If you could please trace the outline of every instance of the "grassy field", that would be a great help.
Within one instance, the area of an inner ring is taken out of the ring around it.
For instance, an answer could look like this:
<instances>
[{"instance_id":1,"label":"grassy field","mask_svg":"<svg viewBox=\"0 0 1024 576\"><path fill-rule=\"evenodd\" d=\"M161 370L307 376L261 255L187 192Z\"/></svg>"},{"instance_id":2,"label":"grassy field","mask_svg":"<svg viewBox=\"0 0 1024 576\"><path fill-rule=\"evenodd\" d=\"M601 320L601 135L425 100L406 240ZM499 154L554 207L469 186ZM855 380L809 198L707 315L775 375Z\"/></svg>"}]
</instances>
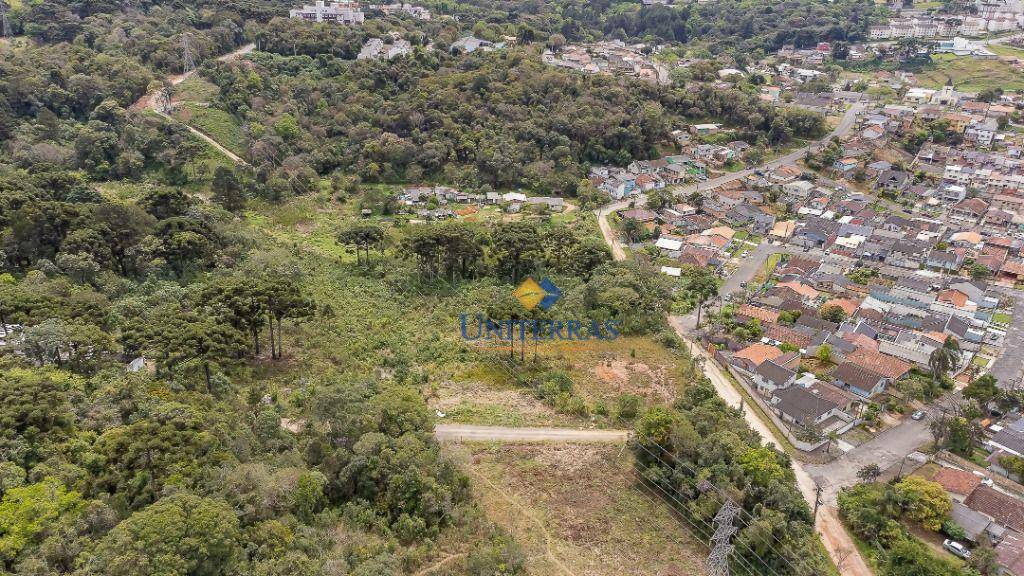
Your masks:
<instances>
[{"instance_id":1,"label":"grassy field","mask_svg":"<svg viewBox=\"0 0 1024 576\"><path fill-rule=\"evenodd\" d=\"M208 103L218 96L219 89L214 85L196 76L192 76L174 88L171 100L175 107L173 114L174 118L203 132L237 155L245 156L248 146L248 139L237 119L226 111L209 107Z\"/></svg>"},{"instance_id":2,"label":"grassy field","mask_svg":"<svg viewBox=\"0 0 1024 576\"><path fill-rule=\"evenodd\" d=\"M703 548L683 529L666 504L635 487L632 474L632 455L616 446L534 444L530 445L498 446L481 444L468 447L463 467L471 476L476 496L488 519L511 532L525 550L527 573L536 576L575 574L591 576L647 575L676 576L703 573L702 560Z\"/></svg>"},{"instance_id":3,"label":"grassy field","mask_svg":"<svg viewBox=\"0 0 1024 576\"><path fill-rule=\"evenodd\" d=\"M225 111L207 107L191 102L180 104L173 113L174 118L199 130L209 136L229 150L241 156L245 155L248 148L247 137L235 117Z\"/></svg>"},{"instance_id":4,"label":"grassy field","mask_svg":"<svg viewBox=\"0 0 1024 576\"><path fill-rule=\"evenodd\" d=\"M445 414L444 421L511 426L570 426L625 427L616 417L571 416L557 412L515 381L516 374L537 362L548 369L564 371L573 381L575 394L586 401L592 414L599 405L612 409L620 395L627 393L641 396L647 404L673 402L687 377L679 372L680 354L649 338L625 337L610 341L590 341L583 343L546 343L526 347L526 365L508 366L508 351L482 347L460 340L458 314L471 313L506 288L491 280L463 283L429 298L401 287L390 278L412 273L395 270L384 279L363 278L353 272L354 254L335 240L342 223L358 214L358 199L340 203L325 192L274 205L252 202L246 219L261 233L275 239L279 245L301 247L307 258L312 284L318 288L318 300L331 305L338 317L327 326L303 326L295 336L303 340L304 363L342 365L361 353L379 357L379 346L388 349L399 344L370 343L354 351L355 343L367 340L356 333L366 326L387 326L393 340L402 340L400 354L397 350L390 353L406 357L410 345L418 351L418 366L431 375L429 387L424 391L432 408ZM578 230L596 230L592 213L578 210L564 217ZM383 219L392 223L393 246L399 244L403 231L402 216ZM388 267L404 269L412 264L401 260L393 247L387 252ZM375 281L384 292L374 292L369 288Z\"/></svg>"},{"instance_id":5,"label":"grassy field","mask_svg":"<svg viewBox=\"0 0 1024 576\"><path fill-rule=\"evenodd\" d=\"M193 75L179 84L174 88L172 96L172 102L210 102L218 96L219 92L217 86L203 79L197 75Z\"/></svg>"},{"instance_id":6,"label":"grassy field","mask_svg":"<svg viewBox=\"0 0 1024 576\"><path fill-rule=\"evenodd\" d=\"M991 51L1001 56L1009 56L1013 57L1024 58L1024 49L1003 44L990 44L988 47Z\"/></svg>"},{"instance_id":7,"label":"grassy field","mask_svg":"<svg viewBox=\"0 0 1024 576\"><path fill-rule=\"evenodd\" d=\"M990 88L1001 88L1006 92L1024 89L1024 74L1014 68L1011 64L1001 60L989 60L943 54L933 55L933 65L928 69L916 74L919 83L922 87L939 89L951 79L957 90L975 92Z\"/></svg>"}]
</instances>

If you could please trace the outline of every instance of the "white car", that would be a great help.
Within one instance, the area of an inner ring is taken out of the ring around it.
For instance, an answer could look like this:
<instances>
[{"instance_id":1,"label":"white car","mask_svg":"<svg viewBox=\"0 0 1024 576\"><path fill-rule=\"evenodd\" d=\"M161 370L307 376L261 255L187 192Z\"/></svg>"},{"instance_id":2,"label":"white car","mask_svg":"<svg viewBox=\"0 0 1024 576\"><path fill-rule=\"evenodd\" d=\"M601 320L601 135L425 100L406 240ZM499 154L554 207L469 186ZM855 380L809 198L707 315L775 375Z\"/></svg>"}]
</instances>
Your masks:
<instances>
[{"instance_id":1,"label":"white car","mask_svg":"<svg viewBox=\"0 0 1024 576\"><path fill-rule=\"evenodd\" d=\"M943 543L944 548L953 554L965 560L971 558L971 552L962 544L954 540L946 539Z\"/></svg>"}]
</instances>

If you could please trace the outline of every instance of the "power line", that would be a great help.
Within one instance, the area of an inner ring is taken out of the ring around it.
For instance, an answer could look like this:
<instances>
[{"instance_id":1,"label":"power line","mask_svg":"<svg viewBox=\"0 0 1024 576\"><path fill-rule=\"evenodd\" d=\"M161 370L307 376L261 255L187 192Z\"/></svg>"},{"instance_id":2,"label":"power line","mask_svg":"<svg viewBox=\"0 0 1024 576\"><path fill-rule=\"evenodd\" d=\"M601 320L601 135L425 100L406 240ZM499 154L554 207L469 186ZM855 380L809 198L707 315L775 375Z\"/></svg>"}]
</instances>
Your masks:
<instances>
[{"instance_id":1,"label":"power line","mask_svg":"<svg viewBox=\"0 0 1024 576\"><path fill-rule=\"evenodd\" d=\"M708 480L697 481L696 478L700 476L693 468L677 459L673 455L673 459L693 474L692 484L693 488L712 497L716 502L722 505L731 500L730 496L721 489ZM800 574L796 567L784 554L781 550L769 543L768 546L775 552L776 556L786 564L792 570L792 574ZM670 470L674 468L640 443L636 445ZM747 544L747 550L767 568L772 570L767 562ZM749 519L744 521L747 527L751 525L751 521L756 519L740 506L737 513L746 515ZM816 570L797 560L803 570L809 573L816 573ZM767 532L780 546L785 546L773 533ZM668 453L665 449L652 440L655 445L664 452Z\"/></svg>"},{"instance_id":2,"label":"power line","mask_svg":"<svg viewBox=\"0 0 1024 576\"><path fill-rule=\"evenodd\" d=\"M657 442L648 436L642 435L639 431L635 431L636 435L644 437L657 447L660 451L667 455L675 462L689 472L695 480L700 476L699 472L687 463L680 460ZM705 493L712 492L716 493L722 502L732 498L724 490L708 480L702 480L697 488ZM767 534L777 543L779 548L770 545L781 560L786 563L796 574L796 566L778 549L787 546L770 530ZM648 449L643 444L638 442L637 446L661 464L671 470L673 466ZM741 507L739 513L747 518L743 521L748 527L756 519L752 514ZM810 573L818 572L807 565L806 561L797 559L796 562L806 571ZM799 558L799 556L789 553L794 558Z\"/></svg>"},{"instance_id":3,"label":"power line","mask_svg":"<svg viewBox=\"0 0 1024 576\"><path fill-rule=\"evenodd\" d=\"M727 556L731 559L747 566L749 570L756 574L764 574L766 570L771 576L779 576L778 571L773 568L769 565L755 552L746 544L747 551L764 566L764 571L759 569L755 570L751 567L751 561L746 559L742 555L730 554ZM646 479L640 474L635 472L637 478L641 480L641 483L655 487L671 500L678 505L679 516L689 520L689 516L685 513L686 505L673 495L673 493L685 498L678 490L674 489L670 492L656 482ZM705 527L709 546L713 552L715 528L698 516L694 516L694 520L701 522ZM727 506L723 502L721 506Z\"/></svg>"},{"instance_id":4,"label":"power line","mask_svg":"<svg viewBox=\"0 0 1024 576\"><path fill-rule=\"evenodd\" d=\"M675 511L675 516L687 523L694 529L692 530L685 525L681 525L682 528L694 536L700 541L708 545L710 544L702 539L709 539L712 532L712 527L705 521L697 517L691 519L674 507L669 508ZM731 559L744 568L745 572L749 575L756 575L761 573L753 569L750 563L741 556L733 556ZM645 488L650 492L654 492L653 488L648 483L649 481L643 479L641 475L634 471L638 484ZM665 503L663 501L659 501L642 490L638 490L638 493L644 496L647 500L656 505ZM685 548L685 544L673 536L669 535L676 543ZM667 495L663 488L652 483L657 488ZM704 526L703 530L696 524L695 520ZM705 532L709 535L700 535L696 532Z\"/></svg>"},{"instance_id":5,"label":"power line","mask_svg":"<svg viewBox=\"0 0 1024 576\"><path fill-rule=\"evenodd\" d=\"M634 428L634 435L643 436L681 466L689 471L693 475L692 488L708 495L721 507L732 499L725 491L707 480L703 480L698 484L696 480L700 475L693 467L679 460L671 452L649 437L644 436ZM768 546L774 551L776 556L790 568L792 574L800 574L797 568L780 549L769 543ZM777 573L765 559L751 548L749 544L744 544L747 551L763 565L765 569L772 573ZM636 443L642 450L670 470L674 467L652 452L641 443ZM746 515L745 525L749 526L755 518L743 508L737 506L738 513ZM685 505L676 498L667 493L659 484L653 484L664 492L685 511ZM515 378L506 362L502 359L499 364L509 377ZM804 573L815 574L816 570L797 560ZM767 533L780 546L785 546L773 532ZM633 426L618 415L617 419L628 426ZM685 498L678 490L673 489L676 493ZM741 556L733 555L734 559Z\"/></svg>"},{"instance_id":6,"label":"power line","mask_svg":"<svg viewBox=\"0 0 1024 576\"><path fill-rule=\"evenodd\" d=\"M726 572L721 572L722 567L721 558L730 559L739 563L745 564L749 573L754 574L762 573L760 570L752 571L749 562L741 555L732 554L734 546L726 542L724 538L724 531L720 535L717 556L714 548L712 548L712 556L716 556L714 565L719 572L709 574L728 576L728 564L724 565ZM727 518L733 519L740 514L745 513L750 520L754 518L741 507L732 502L727 495L724 495L722 490L708 481L704 481L700 484L707 486L708 490L699 490L704 493L715 492L722 500L712 499L720 504L720 512L723 507L727 507L727 515L719 519L723 521ZM659 485L652 482L654 486L681 507L678 515L684 519L696 528L695 524L688 518L685 512L685 505ZM749 545L745 543L746 550L764 566L767 571L774 576L778 576L778 572L774 569L756 552ZM651 440L660 450L691 471L695 478L698 476L696 470L675 458L672 454L658 443ZM795 567L782 553L773 546L769 544L778 557L793 569L796 575ZM510 378L515 377L503 359L499 359L498 363ZM642 449L667 467L672 468L664 461L641 444L638 444ZM712 536L716 531L705 522L701 520ZM417 286L413 289L422 296L426 296ZM732 535L739 530L734 527L729 534L730 540ZM712 558L709 556L707 566L712 566ZM773 533L768 534L781 544L779 540ZM649 488L646 483L651 481L641 479L642 483ZM619 417L617 418L631 427L633 426ZM636 475L639 480L642 476L634 470ZM811 569L811 573L816 572ZM678 494L680 492L673 490ZM745 523L749 526L749 522Z\"/></svg>"},{"instance_id":7,"label":"power line","mask_svg":"<svg viewBox=\"0 0 1024 576\"><path fill-rule=\"evenodd\" d=\"M784 551L786 546L772 530L766 533L777 545L766 543L774 552L778 559L787 565L793 574L805 573L810 574L816 574L820 571L810 566L796 555ZM689 471L693 478L697 478L701 475L690 465L681 461L667 449L651 438L643 435L631 424L617 415L618 421L633 429L634 434L645 438L680 466ZM719 498L711 497L721 506L732 497L723 490L707 480L701 481L702 486L698 487L694 481L694 488L706 493L714 492ZM740 517L746 526L750 526L756 519L752 514L741 507L738 507ZM671 471L673 466L652 452L641 443L636 444L649 455ZM746 547L750 554L769 570L774 570L764 559L748 545ZM499 363L502 369L510 378L515 378L505 359L499 359ZM678 499L673 498L678 504L683 505ZM798 572L797 565L803 570Z\"/></svg>"},{"instance_id":8,"label":"power line","mask_svg":"<svg viewBox=\"0 0 1024 576\"><path fill-rule=\"evenodd\" d=\"M680 460L667 449L648 436L646 438L662 452L667 455L675 462L690 472L695 478L700 476L698 471L688 464ZM801 567L809 573L818 573L817 569L808 566L807 561L791 551L790 554ZM724 501L731 498L729 494L709 481L705 480L706 485L715 490ZM740 507L740 515L747 517L744 521L748 527L756 518L751 513ZM648 450L642 445L638 445L663 465L672 470L672 466ZM780 552L776 550L779 558L795 571L795 565ZM770 530L767 534L783 549L786 545ZM690 358L692 363L696 362L696 358L691 351ZM621 416L617 419L623 423L629 425ZM634 429L636 435L643 436L640 432Z\"/></svg>"}]
</instances>

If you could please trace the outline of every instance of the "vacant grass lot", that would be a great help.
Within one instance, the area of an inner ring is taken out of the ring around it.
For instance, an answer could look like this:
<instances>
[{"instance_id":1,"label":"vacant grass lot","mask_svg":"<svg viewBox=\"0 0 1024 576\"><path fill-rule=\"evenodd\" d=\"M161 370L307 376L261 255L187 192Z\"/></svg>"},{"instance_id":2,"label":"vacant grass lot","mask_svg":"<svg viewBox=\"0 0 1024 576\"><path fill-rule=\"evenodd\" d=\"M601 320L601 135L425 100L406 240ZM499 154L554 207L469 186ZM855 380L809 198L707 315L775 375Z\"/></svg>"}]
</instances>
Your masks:
<instances>
[{"instance_id":1,"label":"vacant grass lot","mask_svg":"<svg viewBox=\"0 0 1024 576\"><path fill-rule=\"evenodd\" d=\"M990 88L1001 88L1006 92L1024 89L1024 73L1014 68L1010 63L1000 60L990 60L956 56L947 54L933 55L933 66L915 75L922 87L938 89L952 81L957 90L975 92Z\"/></svg>"},{"instance_id":2,"label":"vacant grass lot","mask_svg":"<svg viewBox=\"0 0 1024 576\"><path fill-rule=\"evenodd\" d=\"M194 75L175 87L171 98L174 105L173 117L177 120L196 128L239 156L245 156L248 148L248 139L237 119L226 111L210 107L209 102L217 98L219 89L213 84Z\"/></svg>"},{"instance_id":3,"label":"vacant grass lot","mask_svg":"<svg viewBox=\"0 0 1024 576\"><path fill-rule=\"evenodd\" d=\"M185 102L178 105L173 114L174 118L199 130L212 138L220 144L240 156L245 156L248 148L247 137L236 119L226 111L208 107L192 102Z\"/></svg>"},{"instance_id":4,"label":"vacant grass lot","mask_svg":"<svg viewBox=\"0 0 1024 576\"><path fill-rule=\"evenodd\" d=\"M991 51L1001 56L1009 56L1013 57L1024 58L1024 49L1003 44L990 44L988 47Z\"/></svg>"},{"instance_id":5,"label":"vacant grass lot","mask_svg":"<svg viewBox=\"0 0 1024 576\"><path fill-rule=\"evenodd\" d=\"M525 352L526 367L532 366L535 358L547 368L563 371L573 379L575 393L589 404L591 414L568 415L558 412L515 381L523 366L507 364L508 352L462 341L458 327L459 313L474 314L498 292L510 289L490 279L460 283L448 290L434 288L430 297L396 279L415 276L411 262L402 259L398 248L406 226L395 216L391 245L386 251L386 278L380 278L380 273L359 274L353 252L335 239L344 222L358 214L359 198L340 203L324 192L276 205L251 202L247 218L261 234L273 238L280 245L301 247L308 262L309 283L317 292L317 301L332 308L335 316L329 323L301 325L293 337L301 340L302 357L295 360L310 367L328 364L334 369L364 363L371 371L374 360L388 364L413 358L417 367L431 375L424 391L432 408L443 413L445 422L515 426L590 426L620 428L629 426L614 416L619 396L626 393L639 395L646 404L671 403L689 377L678 372L685 358L651 338L623 337L613 341L533 344L528 342ZM564 217L579 220L572 224L577 230L593 230L591 213L578 210ZM593 415L600 404L607 408L609 416Z\"/></svg>"},{"instance_id":6,"label":"vacant grass lot","mask_svg":"<svg viewBox=\"0 0 1024 576\"><path fill-rule=\"evenodd\" d=\"M533 576L562 576L569 574L596 576L645 575L680 576L703 573L702 556L706 551L682 526L666 504L634 485L632 455L618 446L529 444L515 446L479 444L468 446L463 467L471 476L475 493L489 520L512 532L527 557L527 572Z\"/></svg>"}]
</instances>

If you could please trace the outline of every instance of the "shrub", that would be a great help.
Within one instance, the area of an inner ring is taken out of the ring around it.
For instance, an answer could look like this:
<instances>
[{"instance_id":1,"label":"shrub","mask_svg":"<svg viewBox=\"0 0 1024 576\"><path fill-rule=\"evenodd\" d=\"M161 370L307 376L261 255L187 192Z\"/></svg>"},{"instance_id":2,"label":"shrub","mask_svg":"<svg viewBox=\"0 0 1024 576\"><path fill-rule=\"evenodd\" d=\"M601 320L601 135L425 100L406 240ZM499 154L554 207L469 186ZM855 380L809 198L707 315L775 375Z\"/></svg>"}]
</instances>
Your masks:
<instances>
[{"instance_id":1,"label":"shrub","mask_svg":"<svg viewBox=\"0 0 1024 576\"><path fill-rule=\"evenodd\" d=\"M642 398L636 395L627 393L619 396L617 400L617 412L619 417L628 420L636 418L642 407Z\"/></svg>"}]
</instances>

